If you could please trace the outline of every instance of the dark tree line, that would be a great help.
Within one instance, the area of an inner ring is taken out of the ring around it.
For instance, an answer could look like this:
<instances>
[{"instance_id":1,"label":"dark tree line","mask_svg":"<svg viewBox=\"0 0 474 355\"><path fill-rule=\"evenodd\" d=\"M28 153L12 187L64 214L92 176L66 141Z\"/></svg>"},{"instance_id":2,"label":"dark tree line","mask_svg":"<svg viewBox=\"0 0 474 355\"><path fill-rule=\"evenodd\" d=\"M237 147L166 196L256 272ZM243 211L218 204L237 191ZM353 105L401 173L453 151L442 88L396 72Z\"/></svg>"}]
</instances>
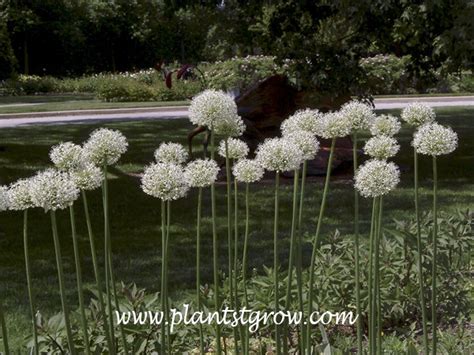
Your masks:
<instances>
[{"instance_id":1,"label":"dark tree line","mask_svg":"<svg viewBox=\"0 0 474 355\"><path fill-rule=\"evenodd\" d=\"M411 70L414 75L427 78L434 69L450 72L472 67L474 48L474 6L471 0L441 0L407 1L367 0L353 1L339 0L329 1L211 0L191 1L169 0L0 0L0 75L4 78L13 72L65 76L104 71L124 71L151 67L162 60L191 63L224 59L235 55L264 54L276 55L280 60L291 59L294 70L303 85L309 85L328 90L347 88L360 80L359 58L379 53L393 53L400 56L411 55Z\"/></svg>"}]
</instances>

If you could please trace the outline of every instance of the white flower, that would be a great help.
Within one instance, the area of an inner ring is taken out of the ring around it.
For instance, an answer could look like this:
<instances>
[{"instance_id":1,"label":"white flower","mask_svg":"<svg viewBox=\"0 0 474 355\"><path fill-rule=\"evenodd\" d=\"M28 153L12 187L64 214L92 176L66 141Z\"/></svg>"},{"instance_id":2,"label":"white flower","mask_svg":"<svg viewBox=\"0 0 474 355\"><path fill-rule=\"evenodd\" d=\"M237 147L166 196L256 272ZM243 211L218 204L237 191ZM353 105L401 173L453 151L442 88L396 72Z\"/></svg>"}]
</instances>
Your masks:
<instances>
[{"instance_id":1,"label":"white flower","mask_svg":"<svg viewBox=\"0 0 474 355\"><path fill-rule=\"evenodd\" d=\"M7 186L0 186L0 212L2 211L6 211L9 207L9 199Z\"/></svg>"},{"instance_id":2,"label":"white flower","mask_svg":"<svg viewBox=\"0 0 474 355\"><path fill-rule=\"evenodd\" d=\"M240 116L230 117L232 116L224 116L213 124L213 129L216 134L221 135L227 137L237 137L242 135L245 130L245 124Z\"/></svg>"},{"instance_id":3,"label":"white flower","mask_svg":"<svg viewBox=\"0 0 474 355\"><path fill-rule=\"evenodd\" d=\"M92 190L96 189L100 187L104 179L104 175L101 169L93 164L89 162L83 164L80 168L70 171L71 178L80 190Z\"/></svg>"},{"instance_id":4,"label":"white flower","mask_svg":"<svg viewBox=\"0 0 474 355\"><path fill-rule=\"evenodd\" d=\"M31 191L32 181L31 179L21 179L10 185L8 192L8 196L10 204L9 208L12 210L25 210L34 207L31 195Z\"/></svg>"},{"instance_id":5,"label":"white flower","mask_svg":"<svg viewBox=\"0 0 474 355\"><path fill-rule=\"evenodd\" d=\"M352 127L352 123L342 115L338 112L331 112L325 114L319 121L319 126L317 130L318 131L317 135L327 139L340 137L344 137L350 134Z\"/></svg>"},{"instance_id":6,"label":"white flower","mask_svg":"<svg viewBox=\"0 0 474 355\"><path fill-rule=\"evenodd\" d=\"M73 203L78 197L80 192L78 188L67 173L52 169L48 169L33 176L31 183L31 197L33 204L37 207L43 208L46 212L50 210L54 211L59 209L63 209L73 204Z\"/></svg>"},{"instance_id":7,"label":"white flower","mask_svg":"<svg viewBox=\"0 0 474 355\"><path fill-rule=\"evenodd\" d=\"M300 110L282 122L281 127L281 131L284 136L289 134L293 132L306 131L311 133L314 135L318 134L319 120L323 117L323 113L315 109L307 109L303 110Z\"/></svg>"},{"instance_id":8,"label":"white flower","mask_svg":"<svg viewBox=\"0 0 474 355\"><path fill-rule=\"evenodd\" d=\"M157 162L179 164L183 164L188 158L188 154L185 148L181 144L175 143L162 143L156 151L155 149L154 156Z\"/></svg>"},{"instance_id":9,"label":"white flower","mask_svg":"<svg viewBox=\"0 0 474 355\"><path fill-rule=\"evenodd\" d=\"M353 132L361 130L368 129L375 117L375 114L372 107L359 101L354 100L349 102L345 104L341 107L340 112L351 124Z\"/></svg>"},{"instance_id":10,"label":"white flower","mask_svg":"<svg viewBox=\"0 0 474 355\"><path fill-rule=\"evenodd\" d=\"M185 169L185 173L188 183L192 187L204 187L212 185L216 181L219 168L217 164L214 160L206 159L198 159L191 162L187 165Z\"/></svg>"},{"instance_id":11,"label":"white flower","mask_svg":"<svg viewBox=\"0 0 474 355\"><path fill-rule=\"evenodd\" d=\"M241 182L250 183L258 181L263 177L264 173L264 169L257 160L241 159L233 166L233 174L236 180Z\"/></svg>"},{"instance_id":12,"label":"white flower","mask_svg":"<svg viewBox=\"0 0 474 355\"><path fill-rule=\"evenodd\" d=\"M401 115L401 119L410 125L417 127L429 123L433 122L435 119L435 113L433 109L427 105L419 102L414 103L409 105L402 110Z\"/></svg>"},{"instance_id":13,"label":"white flower","mask_svg":"<svg viewBox=\"0 0 474 355\"><path fill-rule=\"evenodd\" d=\"M395 117L391 115L380 115L375 118L370 128L371 134L375 136L383 135L388 136L394 136L400 131L401 125L400 121Z\"/></svg>"},{"instance_id":14,"label":"white flower","mask_svg":"<svg viewBox=\"0 0 474 355\"><path fill-rule=\"evenodd\" d=\"M293 170L297 169L302 162L303 158L302 153L296 145L288 139L280 138L266 139L257 149L256 154L256 159L262 166L264 168L270 171L280 171L280 172Z\"/></svg>"},{"instance_id":15,"label":"white flower","mask_svg":"<svg viewBox=\"0 0 474 355\"><path fill-rule=\"evenodd\" d=\"M380 160L385 160L396 155L399 151L400 147L396 140L392 137L384 136L377 136L369 139L366 143L363 149L365 154L373 158Z\"/></svg>"},{"instance_id":16,"label":"white flower","mask_svg":"<svg viewBox=\"0 0 474 355\"><path fill-rule=\"evenodd\" d=\"M102 128L93 131L88 140L84 145L84 151L88 159L89 160L96 165L102 167L104 164L109 165L115 164L119 160L120 156L127 151L128 143L124 135L120 131Z\"/></svg>"},{"instance_id":17,"label":"white flower","mask_svg":"<svg viewBox=\"0 0 474 355\"><path fill-rule=\"evenodd\" d=\"M376 197L388 194L391 191L397 186L400 180L400 174L399 169L393 162L389 162L378 160L369 160L358 169L355 176L355 187L363 197Z\"/></svg>"},{"instance_id":18,"label":"white flower","mask_svg":"<svg viewBox=\"0 0 474 355\"><path fill-rule=\"evenodd\" d=\"M178 199L185 196L189 188L188 182L183 170L182 166L170 163L155 163L148 166L145 171L141 181L143 191L147 194L165 201L177 200Z\"/></svg>"},{"instance_id":19,"label":"white flower","mask_svg":"<svg viewBox=\"0 0 474 355\"><path fill-rule=\"evenodd\" d=\"M309 160L314 159L320 147L319 141L317 139L313 134L307 131L295 131L289 134L285 135L284 134L284 138L289 140L295 144L300 150L302 154L302 160Z\"/></svg>"},{"instance_id":20,"label":"white flower","mask_svg":"<svg viewBox=\"0 0 474 355\"><path fill-rule=\"evenodd\" d=\"M228 158L231 159L238 160L244 158L248 155L249 151L249 147L244 141L237 139L233 138L227 139L227 144L228 150L227 148ZM226 158L226 140L222 140L219 145L218 150L218 154L222 157Z\"/></svg>"},{"instance_id":21,"label":"white flower","mask_svg":"<svg viewBox=\"0 0 474 355\"><path fill-rule=\"evenodd\" d=\"M65 142L52 147L49 155L51 160L58 170L67 171L75 169L84 163L85 158L84 153L82 147L78 145L71 142Z\"/></svg>"},{"instance_id":22,"label":"white flower","mask_svg":"<svg viewBox=\"0 0 474 355\"><path fill-rule=\"evenodd\" d=\"M188 108L190 121L194 124L201 126L205 126L211 129L215 128L217 122L223 120L229 120L231 121L238 117L237 110L237 106L234 99L230 96L221 91L211 90L205 90L192 99L189 109Z\"/></svg>"},{"instance_id":23,"label":"white flower","mask_svg":"<svg viewBox=\"0 0 474 355\"><path fill-rule=\"evenodd\" d=\"M445 127L436 123L432 123L421 126L416 132L412 143L418 153L433 156L448 154L454 151L458 144L458 135L449 127Z\"/></svg>"}]
</instances>

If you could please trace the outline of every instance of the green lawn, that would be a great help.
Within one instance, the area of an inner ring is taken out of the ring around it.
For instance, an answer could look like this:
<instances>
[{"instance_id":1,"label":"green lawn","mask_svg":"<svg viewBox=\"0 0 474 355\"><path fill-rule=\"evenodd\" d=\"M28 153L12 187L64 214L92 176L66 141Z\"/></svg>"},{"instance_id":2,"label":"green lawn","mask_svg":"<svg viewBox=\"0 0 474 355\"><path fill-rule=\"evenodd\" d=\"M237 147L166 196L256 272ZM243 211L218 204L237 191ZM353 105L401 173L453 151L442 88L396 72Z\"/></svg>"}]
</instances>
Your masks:
<instances>
[{"instance_id":1,"label":"green lawn","mask_svg":"<svg viewBox=\"0 0 474 355\"><path fill-rule=\"evenodd\" d=\"M184 142L191 125L186 119L168 120L32 126L4 129L0 130L0 146L5 146L5 151L0 151L0 183L7 184L21 177L31 176L38 170L49 166L48 151L52 145L68 139L80 144L94 128L105 127L121 130L129 139L130 149L122 158L119 165L111 170L110 185L113 248L116 279L126 282L136 282L139 286L154 290L159 288L160 253L159 244L160 239L159 228L160 219L159 202L141 192L138 174L153 158L153 150L163 141ZM442 210L473 207L474 195L474 108L437 109L439 121L452 126L460 136L460 147L452 156L439 158L440 194L439 202ZM0 293L8 313L9 329L14 338L14 347L18 347L23 336L28 333L28 305L23 256L21 214L10 212L0 214ZM182 292L194 285L195 221L196 193L192 192L189 197L172 204L172 227L169 270L172 292ZM54 260L54 252L48 216L39 210L31 212L30 225L31 253L37 307L46 314L58 311L59 298ZM263 264L270 265L272 261L272 242L273 192L270 180L252 187L251 210L251 243L249 252L250 266L261 269ZM405 127L399 137L402 147L400 155L395 159L402 169L402 182L400 188L385 200L385 223L390 225L392 218L407 218L413 216L411 183L412 177L411 149L409 145L412 131ZM349 238L352 228L352 204L353 198L351 181L337 177L331 186L323 236L337 228ZM68 295L71 303L76 304L73 252L66 211L59 214L61 237ZM281 206L281 259L286 260L291 208L291 180L283 179ZM309 234L313 231L322 188L322 178L312 178L308 185L304 228ZM203 254L203 280L211 281L211 246L209 193L204 197ZM85 283L92 286L93 272L81 203L76 208ZM225 188L221 183L218 187L218 233L221 240L221 264L225 265L226 237ZM423 157L420 165L422 181L422 207L428 209L431 202L431 160ZM90 194L93 223L98 241L98 248L102 251L102 217L99 190ZM366 232L369 224L369 201L363 200L361 206L362 231ZM307 243L303 259L308 263L310 248Z\"/></svg>"},{"instance_id":2,"label":"green lawn","mask_svg":"<svg viewBox=\"0 0 474 355\"><path fill-rule=\"evenodd\" d=\"M174 101L158 102L154 101L148 102L104 102L96 99L91 95L44 95L24 96L0 97L0 114L17 113L49 112L51 111L84 110L102 109L123 108L157 107L166 106L182 106L187 104L187 101Z\"/></svg>"}]
</instances>

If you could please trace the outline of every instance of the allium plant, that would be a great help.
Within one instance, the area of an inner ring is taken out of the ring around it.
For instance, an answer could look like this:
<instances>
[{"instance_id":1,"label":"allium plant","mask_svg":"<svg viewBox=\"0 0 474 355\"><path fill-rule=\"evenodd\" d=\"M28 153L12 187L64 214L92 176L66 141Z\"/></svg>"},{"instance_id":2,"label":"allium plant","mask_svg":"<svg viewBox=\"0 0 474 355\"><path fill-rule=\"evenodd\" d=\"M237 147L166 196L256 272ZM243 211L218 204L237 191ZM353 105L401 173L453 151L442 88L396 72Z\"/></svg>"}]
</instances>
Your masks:
<instances>
[{"instance_id":1,"label":"allium plant","mask_svg":"<svg viewBox=\"0 0 474 355\"><path fill-rule=\"evenodd\" d=\"M199 126L204 126L212 130L218 121L225 120L231 121L237 117L237 106L233 97L221 91L211 90L206 90L193 98L189 108L189 118L192 123Z\"/></svg>"},{"instance_id":2,"label":"allium plant","mask_svg":"<svg viewBox=\"0 0 474 355\"><path fill-rule=\"evenodd\" d=\"M51 160L56 167L57 168L62 171L68 171L79 168L83 164L85 160L84 153L82 147L71 142L65 142L52 147L49 155Z\"/></svg>"},{"instance_id":3,"label":"allium plant","mask_svg":"<svg viewBox=\"0 0 474 355\"><path fill-rule=\"evenodd\" d=\"M8 332L7 331L6 324L3 307L1 301L0 303L0 326L2 330L2 336L5 353L8 355L9 351ZM7 192L8 190L6 186L0 186L0 212L5 211L8 209L9 205L8 194Z\"/></svg>"},{"instance_id":4,"label":"allium plant","mask_svg":"<svg viewBox=\"0 0 474 355\"><path fill-rule=\"evenodd\" d=\"M436 116L434 110L429 106L422 103L416 102L409 105L402 110L401 115L401 119L405 122L411 126L418 127L428 123L432 123L435 119Z\"/></svg>"},{"instance_id":5,"label":"allium plant","mask_svg":"<svg viewBox=\"0 0 474 355\"><path fill-rule=\"evenodd\" d=\"M432 317L432 353L436 355L437 347L437 281L437 249L438 217L437 194L438 181L437 162L437 156L449 154L457 148L458 142L458 136L451 128L440 125L436 123L430 123L422 126L415 132L412 144L415 150L415 156L418 154L428 155L432 157L433 173L433 227L432 242L433 248L432 271L432 297L431 301Z\"/></svg>"},{"instance_id":6,"label":"allium plant","mask_svg":"<svg viewBox=\"0 0 474 355\"><path fill-rule=\"evenodd\" d=\"M46 212L50 211L52 229L55 251L58 276L62 307L69 349L71 354L75 354L74 343L66 298L63 268L62 261L60 243L57 229L56 212L58 210L64 209L72 205L79 195L79 190L70 177L68 173L63 172L53 169L49 169L39 173L32 178L30 191L32 203L37 207L43 208Z\"/></svg>"},{"instance_id":7,"label":"allium plant","mask_svg":"<svg viewBox=\"0 0 474 355\"><path fill-rule=\"evenodd\" d=\"M307 109L303 110L299 110L287 119L283 121L280 128L283 135L284 136L297 132L305 131L315 135L318 133L319 121L323 116L323 113L315 109Z\"/></svg>"},{"instance_id":8,"label":"allium plant","mask_svg":"<svg viewBox=\"0 0 474 355\"><path fill-rule=\"evenodd\" d=\"M367 104L359 101L354 100L344 104L340 110L340 114L344 116L345 120L349 121L352 127L352 131L355 132L368 129L372 123L375 118L375 114L373 108Z\"/></svg>"},{"instance_id":9,"label":"allium plant","mask_svg":"<svg viewBox=\"0 0 474 355\"><path fill-rule=\"evenodd\" d=\"M197 219L196 234L196 295L197 307L199 311L202 311L201 293L200 289L201 285L201 278L200 276L201 266L200 262L201 258L201 225L202 203L202 192L204 187L211 186L216 181L219 168L217 164L214 160L206 159L199 159L189 163L185 169L185 176L190 187L198 187ZM202 324L199 324L200 348L201 353L205 353L205 348Z\"/></svg>"},{"instance_id":10,"label":"allium plant","mask_svg":"<svg viewBox=\"0 0 474 355\"><path fill-rule=\"evenodd\" d=\"M155 150L154 155L156 161L160 163L164 163L181 164L185 163L188 158L188 153L184 147L180 144L176 143L170 143L163 143Z\"/></svg>"},{"instance_id":11,"label":"allium plant","mask_svg":"<svg viewBox=\"0 0 474 355\"><path fill-rule=\"evenodd\" d=\"M21 179L10 185L8 190L9 210L23 211L23 240L24 246L25 266L27 282L27 286L30 310L32 322L33 338L33 350L35 354L39 354L37 329L36 327L35 304L32 289L32 277L29 251L28 232L28 209L33 208L34 206L31 196L31 179Z\"/></svg>"},{"instance_id":12,"label":"allium plant","mask_svg":"<svg viewBox=\"0 0 474 355\"><path fill-rule=\"evenodd\" d=\"M381 160L385 160L396 155L401 147L394 138L387 136L376 136L369 139L365 144L363 149L365 154L375 159Z\"/></svg>"},{"instance_id":13,"label":"allium plant","mask_svg":"<svg viewBox=\"0 0 474 355\"><path fill-rule=\"evenodd\" d=\"M392 137L399 132L401 128L401 124L398 118L394 116L390 115L380 115L375 118L370 126L370 133L374 136L387 136Z\"/></svg>"},{"instance_id":14,"label":"allium plant","mask_svg":"<svg viewBox=\"0 0 474 355\"><path fill-rule=\"evenodd\" d=\"M239 139L233 138L229 138L227 141L227 148L228 158L232 160L239 160L247 157L249 150L248 144ZM218 150L218 154L222 157L226 158L226 140L222 140L219 145Z\"/></svg>"}]
</instances>

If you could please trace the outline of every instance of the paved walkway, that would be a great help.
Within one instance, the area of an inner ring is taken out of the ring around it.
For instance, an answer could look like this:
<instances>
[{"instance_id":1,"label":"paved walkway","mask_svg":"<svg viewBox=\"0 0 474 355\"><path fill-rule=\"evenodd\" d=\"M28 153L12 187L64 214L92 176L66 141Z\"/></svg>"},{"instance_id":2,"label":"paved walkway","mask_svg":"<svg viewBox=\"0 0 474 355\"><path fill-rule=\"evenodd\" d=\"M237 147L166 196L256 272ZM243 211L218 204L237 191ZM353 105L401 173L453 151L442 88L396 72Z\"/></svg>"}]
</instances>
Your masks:
<instances>
[{"instance_id":1,"label":"paved walkway","mask_svg":"<svg viewBox=\"0 0 474 355\"><path fill-rule=\"evenodd\" d=\"M187 107L160 107L152 108L148 107L146 108L134 108L112 109L73 111L49 112L44 112L20 114L0 114L0 128L34 124L64 124L73 122L77 123L90 122L95 122L107 120L137 120L160 119L173 119L187 116ZM378 98L374 101L376 109L390 109L403 108L408 104L416 101L425 103L433 107L474 106L474 96L453 96L449 97L418 97L388 98Z\"/></svg>"}]
</instances>

